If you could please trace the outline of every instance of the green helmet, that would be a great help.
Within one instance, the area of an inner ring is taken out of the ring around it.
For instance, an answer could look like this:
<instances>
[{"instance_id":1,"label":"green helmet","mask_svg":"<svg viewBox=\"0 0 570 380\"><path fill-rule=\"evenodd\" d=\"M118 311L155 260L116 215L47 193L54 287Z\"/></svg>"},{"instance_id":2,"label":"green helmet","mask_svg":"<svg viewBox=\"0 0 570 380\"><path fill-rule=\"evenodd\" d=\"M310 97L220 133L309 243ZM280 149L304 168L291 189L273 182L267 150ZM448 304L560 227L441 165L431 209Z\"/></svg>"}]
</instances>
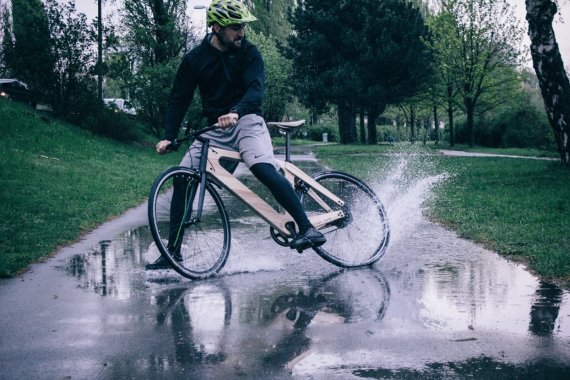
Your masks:
<instances>
[{"instance_id":1,"label":"green helmet","mask_svg":"<svg viewBox=\"0 0 570 380\"><path fill-rule=\"evenodd\" d=\"M257 20L242 2L235 0L213 0L210 5L207 11L207 23L210 27L213 23L217 23L222 27L234 24L241 24L251 22Z\"/></svg>"}]
</instances>

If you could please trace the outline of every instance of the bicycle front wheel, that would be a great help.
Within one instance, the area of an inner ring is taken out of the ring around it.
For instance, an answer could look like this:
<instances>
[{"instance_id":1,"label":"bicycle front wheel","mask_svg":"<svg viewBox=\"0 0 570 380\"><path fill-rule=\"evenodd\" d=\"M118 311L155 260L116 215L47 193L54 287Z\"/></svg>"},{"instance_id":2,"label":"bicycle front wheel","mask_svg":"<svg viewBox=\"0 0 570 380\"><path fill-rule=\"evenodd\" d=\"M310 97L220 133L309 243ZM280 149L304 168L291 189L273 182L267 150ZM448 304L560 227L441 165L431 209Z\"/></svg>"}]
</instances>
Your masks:
<instances>
[{"instance_id":1,"label":"bicycle front wheel","mask_svg":"<svg viewBox=\"0 0 570 380\"><path fill-rule=\"evenodd\" d=\"M316 173L313 178L320 184L345 202L341 207L326 197L317 195L319 202L325 202L332 210L342 210L345 215L343 219L337 220L325 226L320 229L327 239L326 243L314 250L326 260L340 267L354 267L370 265L378 261L384 255L389 239L389 226L385 210L381 202L372 189L359 179L348 174L332 171ZM298 189L298 194L308 216L324 212L323 207L312 197L307 188Z\"/></svg>"},{"instance_id":2,"label":"bicycle front wheel","mask_svg":"<svg viewBox=\"0 0 570 380\"><path fill-rule=\"evenodd\" d=\"M211 183L207 181L201 215L196 215L199 208L200 177L194 170L183 167L174 167L167 170L157 177L153 185L149 196L148 211L149 224L153 238L161 254L179 274L191 279L200 279L210 277L222 269L226 262L230 249L230 226L228 216L219 193L214 189Z\"/></svg>"}]
</instances>

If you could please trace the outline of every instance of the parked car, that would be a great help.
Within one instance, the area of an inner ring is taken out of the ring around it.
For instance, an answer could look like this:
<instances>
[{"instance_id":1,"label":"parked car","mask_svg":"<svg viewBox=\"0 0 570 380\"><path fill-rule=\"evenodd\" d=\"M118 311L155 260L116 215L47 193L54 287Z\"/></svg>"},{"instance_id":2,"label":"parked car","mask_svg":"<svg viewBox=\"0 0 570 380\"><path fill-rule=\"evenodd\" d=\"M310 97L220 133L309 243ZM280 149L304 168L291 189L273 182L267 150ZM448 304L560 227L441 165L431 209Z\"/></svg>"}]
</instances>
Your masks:
<instances>
[{"instance_id":1,"label":"parked car","mask_svg":"<svg viewBox=\"0 0 570 380\"><path fill-rule=\"evenodd\" d=\"M31 105L34 109L37 105L37 102L34 97L33 93L29 89L28 85L16 79L0 79L0 97L7 98L16 101L22 102Z\"/></svg>"},{"instance_id":2,"label":"parked car","mask_svg":"<svg viewBox=\"0 0 570 380\"><path fill-rule=\"evenodd\" d=\"M135 115L137 114L136 110L132 107L130 106L129 102L124 99L120 98L107 98L103 99L104 103L106 103L104 104L111 108L115 108L117 110L121 111L130 115Z\"/></svg>"}]
</instances>

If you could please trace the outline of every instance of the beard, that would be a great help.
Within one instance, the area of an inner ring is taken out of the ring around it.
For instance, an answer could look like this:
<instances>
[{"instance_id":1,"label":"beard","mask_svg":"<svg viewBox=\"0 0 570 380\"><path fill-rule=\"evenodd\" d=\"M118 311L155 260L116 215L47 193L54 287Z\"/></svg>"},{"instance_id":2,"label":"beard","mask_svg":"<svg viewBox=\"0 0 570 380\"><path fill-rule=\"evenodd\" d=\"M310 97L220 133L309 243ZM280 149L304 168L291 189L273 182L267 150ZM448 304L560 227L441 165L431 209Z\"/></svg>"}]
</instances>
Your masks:
<instances>
[{"instance_id":1,"label":"beard","mask_svg":"<svg viewBox=\"0 0 570 380\"><path fill-rule=\"evenodd\" d=\"M244 37L242 36L231 39L224 33L220 33L220 37L223 44L230 50L237 50L241 47Z\"/></svg>"}]
</instances>

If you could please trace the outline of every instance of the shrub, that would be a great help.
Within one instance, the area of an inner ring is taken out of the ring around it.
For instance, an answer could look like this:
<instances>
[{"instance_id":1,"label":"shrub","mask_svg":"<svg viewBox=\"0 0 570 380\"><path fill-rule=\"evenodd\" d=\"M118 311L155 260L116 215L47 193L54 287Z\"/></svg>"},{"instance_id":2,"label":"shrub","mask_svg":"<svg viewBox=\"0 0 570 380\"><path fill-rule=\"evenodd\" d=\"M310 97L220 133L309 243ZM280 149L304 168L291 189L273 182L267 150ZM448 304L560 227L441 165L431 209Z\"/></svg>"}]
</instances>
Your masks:
<instances>
[{"instance_id":1,"label":"shrub","mask_svg":"<svg viewBox=\"0 0 570 380\"><path fill-rule=\"evenodd\" d=\"M334 142L338 141L338 128L334 126L327 124L318 124L308 127L307 132L307 136L310 140L317 141L322 141L322 134L327 133L329 142Z\"/></svg>"},{"instance_id":2,"label":"shrub","mask_svg":"<svg viewBox=\"0 0 570 380\"><path fill-rule=\"evenodd\" d=\"M88 130L105 137L120 141L134 141L137 137L137 130L140 129L139 124L130 116L122 112L115 108L109 108L95 100L95 101L83 104L80 111L69 116L70 121L84 129Z\"/></svg>"},{"instance_id":3,"label":"shrub","mask_svg":"<svg viewBox=\"0 0 570 380\"><path fill-rule=\"evenodd\" d=\"M487 115L477 118L475 122L475 143L479 146L509 148L509 147L522 148L555 149L555 143L553 134L544 111L532 106L524 108L506 109L495 114ZM465 117L461 117L456 119L456 141L459 143L469 143L469 138L467 131L467 122Z\"/></svg>"},{"instance_id":4,"label":"shrub","mask_svg":"<svg viewBox=\"0 0 570 380\"><path fill-rule=\"evenodd\" d=\"M406 135L406 129L402 126L398 128L392 125L381 125L377 127L377 134L379 142L390 142L403 141L407 140Z\"/></svg>"}]
</instances>

